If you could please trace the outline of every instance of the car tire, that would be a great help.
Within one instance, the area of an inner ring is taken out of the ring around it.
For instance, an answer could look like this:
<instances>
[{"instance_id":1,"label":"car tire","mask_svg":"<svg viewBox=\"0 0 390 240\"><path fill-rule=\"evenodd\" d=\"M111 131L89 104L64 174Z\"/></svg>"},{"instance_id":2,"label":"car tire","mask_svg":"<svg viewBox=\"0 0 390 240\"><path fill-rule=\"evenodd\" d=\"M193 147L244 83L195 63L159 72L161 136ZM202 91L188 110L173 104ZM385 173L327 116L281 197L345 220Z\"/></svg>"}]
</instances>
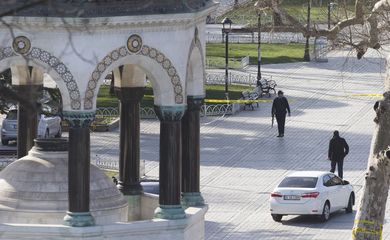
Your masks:
<instances>
[{"instance_id":1,"label":"car tire","mask_svg":"<svg viewBox=\"0 0 390 240\"><path fill-rule=\"evenodd\" d=\"M283 215L279 214L271 214L272 217L275 222L281 222Z\"/></svg>"},{"instance_id":2,"label":"car tire","mask_svg":"<svg viewBox=\"0 0 390 240\"><path fill-rule=\"evenodd\" d=\"M347 209L346 207L346 213L352 213L353 209L354 201L354 195L352 192L349 197Z\"/></svg>"},{"instance_id":3,"label":"car tire","mask_svg":"<svg viewBox=\"0 0 390 240\"><path fill-rule=\"evenodd\" d=\"M2 138L1 143L2 141L2 145L8 145L9 141L10 140L3 140Z\"/></svg>"},{"instance_id":4,"label":"car tire","mask_svg":"<svg viewBox=\"0 0 390 240\"><path fill-rule=\"evenodd\" d=\"M61 127L60 127L57 134L55 136L56 138L60 138L62 135L62 131Z\"/></svg>"},{"instance_id":5,"label":"car tire","mask_svg":"<svg viewBox=\"0 0 390 240\"><path fill-rule=\"evenodd\" d=\"M320 218L321 222L325 222L329 220L330 216L330 203L327 201L326 201L323 208L322 215L321 213Z\"/></svg>"}]
</instances>

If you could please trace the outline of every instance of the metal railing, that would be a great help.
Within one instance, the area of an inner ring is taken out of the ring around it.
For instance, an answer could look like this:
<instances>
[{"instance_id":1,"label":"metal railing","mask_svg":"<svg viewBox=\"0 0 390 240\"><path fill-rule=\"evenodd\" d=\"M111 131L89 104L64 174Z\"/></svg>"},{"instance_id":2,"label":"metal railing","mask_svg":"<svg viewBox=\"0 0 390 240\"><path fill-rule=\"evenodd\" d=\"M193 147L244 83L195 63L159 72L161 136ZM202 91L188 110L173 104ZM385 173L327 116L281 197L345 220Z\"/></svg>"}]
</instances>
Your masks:
<instances>
[{"instance_id":1,"label":"metal railing","mask_svg":"<svg viewBox=\"0 0 390 240\"><path fill-rule=\"evenodd\" d=\"M251 86L256 86L257 76L258 75L247 73L243 73L230 71L228 74L228 83L231 84L239 84ZM225 74L221 72L206 72L206 84L224 84L225 82Z\"/></svg>"},{"instance_id":2,"label":"metal railing","mask_svg":"<svg viewBox=\"0 0 390 240\"><path fill-rule=\"evenodd\" d=\"M261 42L264 43L305 43L306 39L302 33L294 32L269 32L261 32ZM229 34L229 43L258 43L258 38L257 34L252 35L251 33L244 33L240 34L237 33L233 34ZM222 34L216 33L208 33L206 36L206 43L222 43L223 41ZM314 38L310 38L310 43L313 44L314 42Z\"/></svg>"},{"instance_id":3,"label":"metal railing","mask_svg":"<svg viewBox=\"0 0 390 240\"><path fill-rule=\"evenodd\" d=\"M233 113L233 104L217 104L209 105L203 104L205 105L202 105L200 113L201 116L215 116L228 115L232 115Z\"/></svg>"},{"instance_id":4,"label":"metal railing","mask_svg":"<svg viewBox=\"0 0 390 240\"><path fill-rule=\"evenodd\" d=\"M119 162L117 161L114 162L112 161L96 160L98 161L93 162L93 164L102 169L113 170L119 170Z\"/></svg>"},{"instance_id":5,"label":"metal railing","mask_svg":"<svg viewBox=\"0 0 390 240\"><path fill-rule=\"evenodd\" d=\"M0 170L4 168L16 160L17 160L17 156L3 156L1 157L0 158Z\"/></svg>"}]
</instances>

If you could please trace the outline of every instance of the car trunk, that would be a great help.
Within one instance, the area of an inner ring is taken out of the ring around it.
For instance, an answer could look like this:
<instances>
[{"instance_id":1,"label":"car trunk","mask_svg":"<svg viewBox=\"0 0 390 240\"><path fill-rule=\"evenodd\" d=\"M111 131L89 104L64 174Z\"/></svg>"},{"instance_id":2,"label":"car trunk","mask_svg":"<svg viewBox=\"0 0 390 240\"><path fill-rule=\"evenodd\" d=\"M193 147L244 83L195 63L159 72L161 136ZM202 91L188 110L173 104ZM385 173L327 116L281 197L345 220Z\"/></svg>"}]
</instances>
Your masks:
<instances>
[{"instance_id":1,"label":"car trunk","mask_svg":"<svg viewBox=\"0 0 390 240\"><path fill-rule=\"evenodd\" d=\"M281 194L278 195L273 197L278 203L289 204L302 204L306 203L315 198L314 196L315 196L317 192L315 188L278 188L276 192ZM309 194L308 196L308 193L315 193L313 194Z\"/></svg>"}]
</instances>

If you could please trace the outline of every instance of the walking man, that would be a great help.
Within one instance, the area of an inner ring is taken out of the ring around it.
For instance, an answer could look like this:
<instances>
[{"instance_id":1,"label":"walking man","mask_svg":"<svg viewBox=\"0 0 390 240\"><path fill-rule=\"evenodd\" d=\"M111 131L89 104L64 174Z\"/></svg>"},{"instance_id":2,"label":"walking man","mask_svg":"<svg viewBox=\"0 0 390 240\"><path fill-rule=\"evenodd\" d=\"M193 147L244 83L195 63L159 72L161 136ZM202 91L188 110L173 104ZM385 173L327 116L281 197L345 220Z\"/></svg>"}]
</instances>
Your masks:
<instances>
[{"instance_id":1,"label":"walking man","mask_svg":"<svg viewBox=\"0 0 390 240\"><path fill-rule=\"evenodd\" d=\"M273 100L272 111L272 117L276 117L278 128L278 136L276 137L284 137L284 133L285 125L286 114L288 113L289 116L291 116L288 100L283 96L284 92L279 90L278 93L278 97L277 97Z\"/></svg>"},{"instance_id":2,"label":"walking man","mask_svg":"<svg viewBox=\"0 0 390 240\"><path fill-rule=\"evenodd\" d=\"M338 176L343 179L343 162L344 158L349 152L349 147L347 143L344 138L339 137L339 133L336 129L333 134L333 138L330 140L328 154L328 159L331 160L331 168L330 172L334 173L335 172L336 164L337 162Z\"/></svg>"}]
</instances>

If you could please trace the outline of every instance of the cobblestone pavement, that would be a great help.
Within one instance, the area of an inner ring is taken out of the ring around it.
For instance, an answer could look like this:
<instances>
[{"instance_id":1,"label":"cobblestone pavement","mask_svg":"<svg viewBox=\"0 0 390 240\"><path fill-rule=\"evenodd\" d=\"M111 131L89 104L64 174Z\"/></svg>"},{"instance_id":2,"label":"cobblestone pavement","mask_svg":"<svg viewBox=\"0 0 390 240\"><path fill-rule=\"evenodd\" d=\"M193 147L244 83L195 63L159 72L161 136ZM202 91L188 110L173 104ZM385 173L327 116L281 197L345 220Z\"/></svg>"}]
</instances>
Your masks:
<instances>
[{"instance_id":1,"label":"cobblestone pavement","mask_svg":"<svg viewBox=\"0 0 390 240\"><path fill-rule=\"evenodd\" d=\"M345 178L352 183L359 199L366 168L372 133L374 128L372 106L378 98L364 95L383 92L384 64L377 53L367 54L366 59L357 61L354 56L347 57L348 52L331 52L328 63L300 63L262 66L262 73L266 77L271 75L278 85L277 89L283 90L290 103L293 115L286 122L285 138L276 138L277 128L271 128L271 103L260 103L260 107L252 111L243 111L234 116L221 118L202 118L201 129L201 191L209 206L209 210L206 216L206 239L350 239L355 210L353 214L345 214L343 210L334 214L329 222L321 223L312 217L285 216L282 223L273 222L269 212L269 193L284 176L296 170L329 170L331 164L327 160L327 149L333 130L338 129L341 135L346 138L350 146L350 152L345 161ZM150 177L158 177L158 145L159 125L157 121L148 120L141 123L141 157L146 163L146 175ZM118 160L118 132L92 134L92 158ZM383 239L390 239L390 232L385 224ZM255 71L256 67L251 67L248 71Z\"/></svg>"}]
</instances>

